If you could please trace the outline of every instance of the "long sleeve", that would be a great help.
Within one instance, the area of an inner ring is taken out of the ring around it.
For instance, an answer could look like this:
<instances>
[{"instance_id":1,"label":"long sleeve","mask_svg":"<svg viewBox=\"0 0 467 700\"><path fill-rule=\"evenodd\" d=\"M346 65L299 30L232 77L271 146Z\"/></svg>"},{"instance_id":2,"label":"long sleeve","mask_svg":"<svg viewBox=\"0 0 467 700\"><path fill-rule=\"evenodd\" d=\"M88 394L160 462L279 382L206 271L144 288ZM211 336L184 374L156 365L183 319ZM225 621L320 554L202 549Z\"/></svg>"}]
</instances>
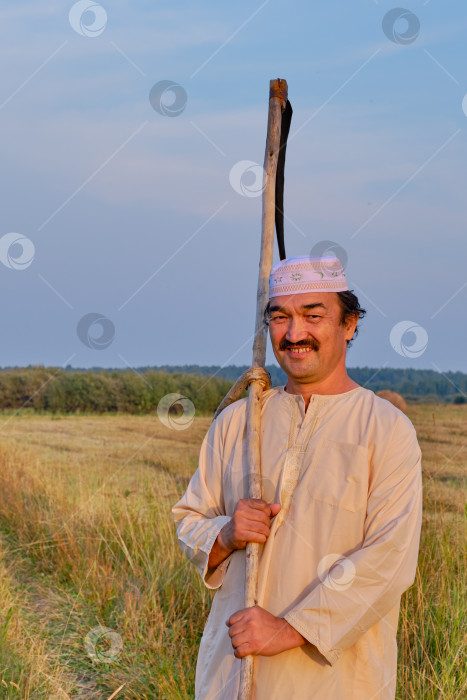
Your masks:
<instances>
[{"instance_id":1,"label":"long sleeve","mask_svg":"<svg viewBox=\"0 0 467 700\"><path fill-rule=\"evenodd\" d=\"M210 552L219 532L231 518L225 514L225 509L222 489L223 451L223 443L218 419L211 424L202 444L198 468L193 476L183 497L171 510L177 527L177 537L182 550L188 559L195 565L207 587L213 589L220 587L224 578L230 560L228 556L217 568L208 569L208 561Z\"/></svg>"},{"instance_id":2,"label":"long sleeve","mask_svg":"<svg viewBox=\"0 0 467 700\"><path fill-rule=\"evenodd\" d=\"M316 585L298 604L285 615L285 619L318 649L331 665L370 628L385 616L399 603L401 594L413 583L416 569L422 516L421 455L415 432L408 420L401 416L396 423L383 458L376 464L372 464L363 540L360 547L350 552L330 553L318 567Z\"/></svg>"}]
</instances>

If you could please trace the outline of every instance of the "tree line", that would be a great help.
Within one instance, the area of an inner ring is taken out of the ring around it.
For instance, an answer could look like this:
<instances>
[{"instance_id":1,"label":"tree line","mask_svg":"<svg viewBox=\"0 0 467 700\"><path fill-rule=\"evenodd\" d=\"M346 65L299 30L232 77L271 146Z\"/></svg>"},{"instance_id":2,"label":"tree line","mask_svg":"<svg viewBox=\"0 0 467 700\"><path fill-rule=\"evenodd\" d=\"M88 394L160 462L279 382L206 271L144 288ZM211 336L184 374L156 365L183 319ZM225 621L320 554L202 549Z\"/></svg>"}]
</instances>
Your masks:
<instances>
[{"instance_id":1,"label":"tree line","mask_svg":"<svg viewBox=\"0 0 467 700\"><path fill-rule=\"evenodd\" d=\"M0 370L0 409L17 409L31 408L35 410L57 413L112 413L123 412L133 414L146 414L156 411L160 400L167 394L177 393L190 399L194 404L197 413L204 414L212 413L230 388L231 382L222 378L209 379L205 376L151 371L139 375L131 370L121 371L66 371L58 368L33 367L25 369Z\"/></svg>"},{"instance_id":2,"label":"tree line","mask_svg":"<svg viewBox=\"0 0 467 700\"><path fill-rule=\"evenodd\" d=\"M221 368L217 366L203 367L193 365L180 367L144 367L131 370L93 368L89 370L38 366L25 368L10 368L0 369L0 410L18 410L26 408L53 413L109 413L124 412L134 414L146 414L156 411L160 400L167 394L175 393L186 397L192 401L198 414L212 414L234 381L247 367L232 366ZM432 370L399 369L389 368L365 368L349 368L349 375L358 383L374 391L389 389L400 393L407 401L467 403L467 375L460 372L439 373ZM286 376L278 366L268 366L272 379L272 386L285 384Z\"/></svg>"},{"instance_id":3,"label":"tree line","mask_svg":"<svg viewBox=\"0 0 467 700\"><path fill-rule=\"evenodd\" d=\"M386 389L398 392L407 400L411 402L455 402L462 403L467 402L467 374L458 371L454 372L450 371L443 373L427 369L415 369L354 367L348 369L349 376L359 384L375 392ZM247 369L248 365L240 366L230 365L225 367L213 366L183 365L185 366L160 366L157 370L173 373L214 375L228 379L233 382ZM271 375L273 386L285 384L287 380L286 374L276 365L268 365L267 368ZM138 371L146 371L156 368L142 367Z\"/></svg>"}]
</instances>

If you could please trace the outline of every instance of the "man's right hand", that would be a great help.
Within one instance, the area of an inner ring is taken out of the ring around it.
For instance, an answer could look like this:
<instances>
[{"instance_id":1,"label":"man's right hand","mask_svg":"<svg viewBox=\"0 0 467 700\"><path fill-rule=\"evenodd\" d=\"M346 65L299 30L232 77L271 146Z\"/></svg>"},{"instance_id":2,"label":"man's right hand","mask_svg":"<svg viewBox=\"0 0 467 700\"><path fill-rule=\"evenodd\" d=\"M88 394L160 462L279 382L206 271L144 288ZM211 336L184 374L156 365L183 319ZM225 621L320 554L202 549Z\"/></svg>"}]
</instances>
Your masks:
<instances>
[{"instance_id":1,"label":"man's right hand","mask_svg":"<svg viewBox=\"0 0 467 700\"><path fill-rule=\"evenodd\" d=\"M281 504L275 503L270 505L260 499L241 499L237 504L232 518L221 530L211 550L208 565L210 569L219 565L233 550L245 548L248 542L265 543L270 533L271 523L272 518L281 510Z\"/></svg>"}]
</instances>

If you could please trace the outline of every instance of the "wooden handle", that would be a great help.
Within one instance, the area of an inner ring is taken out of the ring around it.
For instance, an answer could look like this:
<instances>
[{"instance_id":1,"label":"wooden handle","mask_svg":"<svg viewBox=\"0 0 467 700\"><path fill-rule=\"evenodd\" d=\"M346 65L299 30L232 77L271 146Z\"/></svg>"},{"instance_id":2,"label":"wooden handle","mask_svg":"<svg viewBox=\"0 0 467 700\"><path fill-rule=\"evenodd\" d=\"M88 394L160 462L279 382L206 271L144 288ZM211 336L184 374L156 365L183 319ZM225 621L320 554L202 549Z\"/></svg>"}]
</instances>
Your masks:
<instances>
[{"instance_id":1,"label":"wooden handle","mask_svg":"<svg viewBox=\"0 0 467 700\"><path fill-rule=\"evenodd\" d=\"M266 355L267 330L264 321L264 313L269 297L269 277L273 260L275 217L275 183L280 140L282 111L287 100L287 83L284 79L270 80L270 91L267 135L264 165L265 176L263 194L261 247L258 282L255 333L253 348L253 366L265 367ZM260 432L261 428L261 400L263 388L259 380L250 383L247 410L247 452L249 468L249 498L261 498ZM248 543L246 549L246 584L245 607L251 607L257 604L257 594L260 544ZM239 700L252 700L254 663L254 656L248 656L242 659L239 696Z\"/></svg>"},{"instance_id":2,"label":"wooden handle","mask_svg":"<svg viewBox=\"0 0 467 700\"><path fill-rule=\"evenodd\" d=\"M285 108L288 97L288 88L287 81L283 79L270 80L270 86L269 99L276 97L280 99L281 103L281 111L284 112Z\"/></svg>"},{"instance_id":3,"label":"wooden handle","mask_svg":"<svg viewBox=\"0 0 467 700\"><path fill-rule=\"evenodd\" d=\"M280 141L282 110L282 105L287 101L287 83L284 79L270 80L270 91L267 136L264 163L264 184L262 204L262 226L261 247L257 293L255 336L253 347L253 366L265 366L266 352L267 330L264 321L264 312L269 296L269 277L273 260L275 219L275 182Z\"/></svg>"}]
</instances>

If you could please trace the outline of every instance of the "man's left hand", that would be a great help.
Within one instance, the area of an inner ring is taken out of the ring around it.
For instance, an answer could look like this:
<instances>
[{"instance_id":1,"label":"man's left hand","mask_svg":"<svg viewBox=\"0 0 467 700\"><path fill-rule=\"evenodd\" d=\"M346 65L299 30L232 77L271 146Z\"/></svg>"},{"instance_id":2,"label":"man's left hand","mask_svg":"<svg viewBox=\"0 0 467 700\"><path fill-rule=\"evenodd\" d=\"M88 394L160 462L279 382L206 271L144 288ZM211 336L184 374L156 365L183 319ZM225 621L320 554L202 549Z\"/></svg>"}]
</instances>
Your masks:
<instances>
[{"instance_id":1,"label":"man's left hand","mask_svg":"<svg viewBox=\"0 0 467 700\"><path fill-rule=\"evenodd\" d=\"M226 623L229 628L229 634L234 650L234 654L238 659L249 655L273 656L282 652L305 644L307 640L283 618L276 617L259 606L255 606L235 612Z\"/></svg>"}]
</instances>

